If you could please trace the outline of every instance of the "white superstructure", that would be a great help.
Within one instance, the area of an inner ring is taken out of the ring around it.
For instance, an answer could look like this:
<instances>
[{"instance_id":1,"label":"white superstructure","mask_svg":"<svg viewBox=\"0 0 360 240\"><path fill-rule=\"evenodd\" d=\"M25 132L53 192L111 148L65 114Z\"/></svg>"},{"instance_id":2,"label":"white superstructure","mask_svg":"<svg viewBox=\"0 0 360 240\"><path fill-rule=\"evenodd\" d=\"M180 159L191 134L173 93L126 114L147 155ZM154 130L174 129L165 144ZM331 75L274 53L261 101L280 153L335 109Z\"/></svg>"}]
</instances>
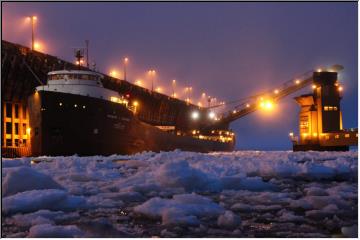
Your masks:
<instances>
[{"instance_id":1,"label":"white superstructure","mask_svg":"<svg viewBox=\"0 0 360 240\"><path fill-rule=\"evenodd\" d=\"M36 87L36 91L46 91L59 92L85 96L102 99L123 104L127 104L127 100L124 99L118 92L104 88L101 81L103 75L91 71L77 70L62 70L58 71L53 71L48 73L48 80L47 85L44 85Z\"/></svg>"}]
</instances>

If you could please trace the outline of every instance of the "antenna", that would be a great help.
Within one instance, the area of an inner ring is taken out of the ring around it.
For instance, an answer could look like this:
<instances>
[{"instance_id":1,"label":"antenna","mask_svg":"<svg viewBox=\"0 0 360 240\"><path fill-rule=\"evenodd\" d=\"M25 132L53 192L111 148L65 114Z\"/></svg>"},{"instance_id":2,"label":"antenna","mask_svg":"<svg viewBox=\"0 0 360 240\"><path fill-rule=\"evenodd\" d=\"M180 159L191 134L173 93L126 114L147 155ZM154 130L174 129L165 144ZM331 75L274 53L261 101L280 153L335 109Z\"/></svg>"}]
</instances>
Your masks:
<instances>
[{"instance_id":1,"label":"antenna","mask_svg":"<svg viewBox=\"0 0 360 240\"><path fill-rule=\"evenodd\" d=\"M89 67L89 40L85 40L86 46L86 63L88 69Z\"/></svg>"},{"instance_id":2,"label":"antenna","mask_svg":"<svg viewBox=\"0 0 360 240\"><path fill-rule=\"evenodd\" d=\"M83 62L84 54L84 48L74 48L74 55L77 60L76 63L77 64L79 69L80 69Z\"/></svg>"}]
</instances>

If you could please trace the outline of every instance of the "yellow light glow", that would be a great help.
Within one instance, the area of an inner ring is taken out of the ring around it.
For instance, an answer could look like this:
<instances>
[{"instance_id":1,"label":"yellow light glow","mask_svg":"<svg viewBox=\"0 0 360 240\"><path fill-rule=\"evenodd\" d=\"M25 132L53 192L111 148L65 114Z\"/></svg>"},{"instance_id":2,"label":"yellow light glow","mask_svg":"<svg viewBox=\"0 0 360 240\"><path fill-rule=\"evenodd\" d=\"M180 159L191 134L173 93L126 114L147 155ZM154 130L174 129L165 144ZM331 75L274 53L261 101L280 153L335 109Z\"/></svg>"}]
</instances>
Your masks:
<instances>
[{"instance_id":1,"label":"yellow light glow","mask_svg":"<svg viewBox=\"0 0 360 240\"><path fill-rule=\"evenodd\" d=\"M195 120L199 118L199 112L198 111L194 111L194 113L193 111L191 115L192 119L194 119Z\"/></svg>"},{"instance_id":2,"label":"yellow light glow","mask_svg":"<svg viewBox=\"0 0 360 240\"><path fill-rule=\"evenodd\" d=\"M158 87L154 90L160 93L161 91L162 93L162 88L160 87Z\"/></svg>"},{"instance_id":3,"label":"yellow light glow","mask_svg":"<svg viewBox=\"0 0 360 240\"><path fill-rule=\"evenodd\" d=\"M289 134L290 137L293 137L294 135L293 131L292 133L291 131Z\"/></svg>"},{"instance_id":4,"label":"yellow light glow","mask_svg":"<svg viewBox=\"0 0 360 240\"><path fill-rule=\"evenodd\" d=\"M196 134L196 130L193 130L192 133L194 136Z\"/></svg>"},{"instance_id":5,"label":"yellow light glow","mask_svg":"<svg viewBox=\"0 0 360 240\"><path fill-rule=\"evenodd\" d=\"M37 20L37 16L32 16L33 21L34 20Z\"/></svg>"},{"instance_id":6,"label":"yellow light glow","mask_svg":"<svg viewBox=\"0 0 360 240\"><path fill-rule=\"evenodd\" d=\"M312 89L316 89L318 87L316 85L312 85Z\"/></svg>"},{"instance_id":7,"label":"yellow light glow","mask_svg":"<svg viewBox=\"0 0 360 240\"><path fill-rule=\"evenodd\" d=\"M296 80L295 82L296 84L300 84L300 80Z\"/></svg>"},{"instance_id":8,"label":"yellow light glow","mask_svg":"<svg viewBox=\"0 0 360 240\"><path fill-rule=\"evenodd\" d=\"M246 107L249 108L250 106L250 104L246 104Z\"/></svg>"},{"instance_id":9,"label":"yellow light glow","mask_svg":"<svg viewBox=\"0 0 360 240\"><path fill-rule=\"evenodd\" d=\"M130 60L126 57L124 59L125 64L126 63Z\"/></svg>"},{"instance_id":10,"label":"yellow light glow","mask_svg":"<svg viewBox=\"0 0 360 240\"><path fill-rule=\"evenodd\" d=\"M60 106L64 105L60 102L59 105Z\"/></svg>"},{"instance_id":11,"label":"yellow light glow","mask_svg":"<svg viewBox=\"0 0 360 240\"><path fill-rule=\"evenodd\" d=\"M340 85L338 88L339 91L342 91L343 89L342 85L341 87Z\"/></svg>"},{"instance_id":12,"label":"yellow light glow","mask_svg":"<svg viewBox=\"0 0 360 240\"><path fill-rule=\"evenodd\" d=\"M268 109L272 109L273 107L273 106L272 102L268 101L267 103L266 101L265 107Z\"/></svg>"},{"instance_id":13,"label":"yellow light glow","mask_svg":"<svg viewBox=\"0 0 360 240\"><path fill-rule=\"evenodd\" d=\"M156 71L152 69L153 70L149 70L148 73L150 75L155 75L156 73Z\"/></svg>"},{"instance_id":14,"label":"yellow light glow","mask_svg":"<svg viewBox=\"0 0 360 240\"><path fill-rule=\"evenodd\" d=\"M260 104L260 107L266 110L272 110L274 106L273 102L269 100L264 101L266 102L262 101Z\"/></svg>"},{"instance_id":15,"label":"yellow light glow","mask_svg":"<svg viewBox=\"0 0 360 240\"><path fill-rule=\"evenodd\" d=\"M209 118L212 119L214 119L216 116L214 112L210 112L209 114Z\"/></svg>"},{"instance_id":16,"label":"yellow light glow","mask_svg":"<svg viewBox=\"0 0 360 240\"><path fill-rule=\"evenodd\" d=\"M110 73L111 78L112 77L116 77L118 74L119 73L115 70L111 70Z\"/></svg>"},{"instance_id":17,"label":"yellow light glow","mask_svg":"<svg viewBox=\"0 0 360 240\"><path fill-rule=\"evenodd\" d=\"M202 95L203 98L207 97L206 96L205 92L203 92Z\"/></svg>"},{"instance_id":18,"label":"yellow light glow","mask_svg":"<svg viewBox=\"0 0 360 240\"><path fill-rule=\"evenodd\" d=\"M237 111L235 110L233 110L233 114L236 114Z\"/></svg>"},{"instance_id":19,"label":"yellow light glow","mask_svg":"<svg viewBox=\"0 0 360 240\"><path fill-rule=\"evenodd\" d=\"M317 133L313 133L313 137L317 137Z\"/></svg>"},{"instance_id":20,"label":"yellow light glow","mask_svg":"<svg viewBox=\"0 0 360 240\"><path fill-rule=\"evenodd\" d=\"M31 131L31 128L27 127L29 128L26 128L26 131L27 135L30 135Z\"/></svg>"},{"instance_id":21,"label":"yellow light glow","mask_svg":"<svg viewBox=\"0 0 360 240\"><path fill-rule=\"evenodd\" d=\"M135 81L135 84L139 86L142 86L142 80L139 79Z\"/></svg>"},{"instance_id":22,"label":"yellow light glow","mask_svg":"<svg viewBox=\"0 0 360 240\"><path fill-rule=\"evenodd\" d=\"M133 106L137 107L139 104L137 101L134 101L133 104Z\"/></svg>"},{"instance_id":23,"label":"yellow light glow","mask_svg":"<svg viewBox=\"0 0 360 240\"><path fill-rule=\"evenodd\" d=\"M110 96L110 101L115 102L119 102L119 98L112 96L111 98Z\"/></svg>"},{"instance_id":24,"label":"yellow light glow","mask_svg":"<svg viewBox=\"0 0 360 240\"><path fill-rule=\"evenodd\" d=\"M176 82L175 78L173 81L172 79L172 83L175 84Z\"/></svg>"},{"instance_id":25,"label":"yellow light glow","mask_svg":"<svg viewBox=\"0 0 360 240\"><path fill-rule=\"evenodd\" d=\"M201 107L202 107L202 103L200 102L198 102L198 106Z\"/></svg>"},{"instance_id":26,"label":"yellow light glow","mask_svg":"<svg viewBox=\"0 0 360 240\"><path fill-rule=\"evenodd\" d=\"M322 69L320 68L316 70L318 71L316 72L322 72Z\"/></svg>"},{"instance_id":27,"label":"yellow light glow","mask_svg":"<svg viewBox=\"0 0 360 240\"><path fill-rule=\"evenodd\" d=\"M36 51L40 51L42 49L42 45L38 42L35 42L34 44L34 48Z\"/></svg>"},{"instance_id":28,"label":"yellow light glow","mask_svg":"<svg viewBox=\"0 0 360 240\"><path fill-rule=\"evenodd\" d=\"M275 94L278 94L279 92L278 88L277 90L276 88L274 91Z\"/></svg>"}]
</instances>

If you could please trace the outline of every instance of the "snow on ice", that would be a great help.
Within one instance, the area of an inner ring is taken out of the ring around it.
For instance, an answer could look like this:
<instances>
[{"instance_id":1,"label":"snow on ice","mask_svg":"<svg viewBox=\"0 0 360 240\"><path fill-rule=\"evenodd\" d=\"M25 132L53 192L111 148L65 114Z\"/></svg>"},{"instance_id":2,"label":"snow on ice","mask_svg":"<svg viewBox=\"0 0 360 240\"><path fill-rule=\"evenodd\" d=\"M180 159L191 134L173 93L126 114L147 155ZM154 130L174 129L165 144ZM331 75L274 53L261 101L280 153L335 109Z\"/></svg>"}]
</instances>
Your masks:
<instances>
[{"instance_id":1,"label":"snow on ice","mask_svg":"<svg viewBox=\"0 0 360 240\"><path fill-rule=\"evenodd\" d=\"M268 152L256 151L220 152L207 154L177 151L171 152L145 152L129 156L123 155L81 157L77 156L10 159L2 159L2 195L3 235L10 237L150 237L158 236L181 237L352 237L357 237L357 159L357 151L341 152L290 152L280 151Z\"/></svg>"}]
</instances>

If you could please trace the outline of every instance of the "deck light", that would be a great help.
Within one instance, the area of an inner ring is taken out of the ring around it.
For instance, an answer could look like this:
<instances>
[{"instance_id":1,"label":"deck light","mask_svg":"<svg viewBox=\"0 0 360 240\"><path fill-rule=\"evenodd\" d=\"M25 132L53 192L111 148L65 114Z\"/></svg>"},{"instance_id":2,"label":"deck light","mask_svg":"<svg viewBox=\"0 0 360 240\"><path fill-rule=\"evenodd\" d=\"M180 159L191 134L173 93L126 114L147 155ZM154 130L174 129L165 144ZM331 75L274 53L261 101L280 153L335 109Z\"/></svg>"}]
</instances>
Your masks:
<instances>
[{"instance_id":1,"label":"deck light","mask_svg":"<svg viewBox=\"0 0 360 240\"><path fill-rule=\"evenodd\" d=\"M300 80L295 80L296 85L297 84L300 84Z\"/></svg>"},{"instance_id":2,"label":"deck light","mask_svg":"<svg viewBox=\"0 0 360 240\"><path fill-rule=\"evenodd\" d=\"M263 100L260 104L260 107L266 110L272 110L274 106L272 101L268 100L264 101Z\"/></svg>"},{"instance_id":3,"label":"deck light","mask_svg":"<svg viewBox=\"0 0 360 240\"><path fill-rule=\"evenodd\" d=\"M294 135L293 131L292 133L291 131L289 134L290 137L293 137Z\"/></svg>"},{"instance_id":4,"label":"deck light","mask_svg":"<svg viewBox=\"0 0 360 240\"><path fill-rule=\"evenodd\" d=\"M340 85L338 88L339 91L342 91L343 89L342 85L341 87Z\"/></svg>"},{"instance_id":5,"label":"deck light","mask_svg":"<svg viewBox=\"0 0 360 240\"><path fill-rule=\"evenodd\" d=\"M209 111L209 115L208 115L210 119L214 119L215 117L215 113L211 111L210 113Z\"/></svg>"},{"instance_id":6,"label":"deck light","mask_svg":"<svg viewBox=\"0 0 360 240\"><path fill-rule=\"evenodd\" d=\"M312 85L312 88L315 89L318 87L316 85Z\"/></svg>"},{"instance_id":7,"label":"deck light","mask_svg":"<svg viewBox=\"0 0 360 240\"><path fill-rule=\"evenodd\" d=\"M199 118L199 112L197 111L193 111L191 115L192 119L196 120L197 119Z\"/></svg>"}]
</instances>

